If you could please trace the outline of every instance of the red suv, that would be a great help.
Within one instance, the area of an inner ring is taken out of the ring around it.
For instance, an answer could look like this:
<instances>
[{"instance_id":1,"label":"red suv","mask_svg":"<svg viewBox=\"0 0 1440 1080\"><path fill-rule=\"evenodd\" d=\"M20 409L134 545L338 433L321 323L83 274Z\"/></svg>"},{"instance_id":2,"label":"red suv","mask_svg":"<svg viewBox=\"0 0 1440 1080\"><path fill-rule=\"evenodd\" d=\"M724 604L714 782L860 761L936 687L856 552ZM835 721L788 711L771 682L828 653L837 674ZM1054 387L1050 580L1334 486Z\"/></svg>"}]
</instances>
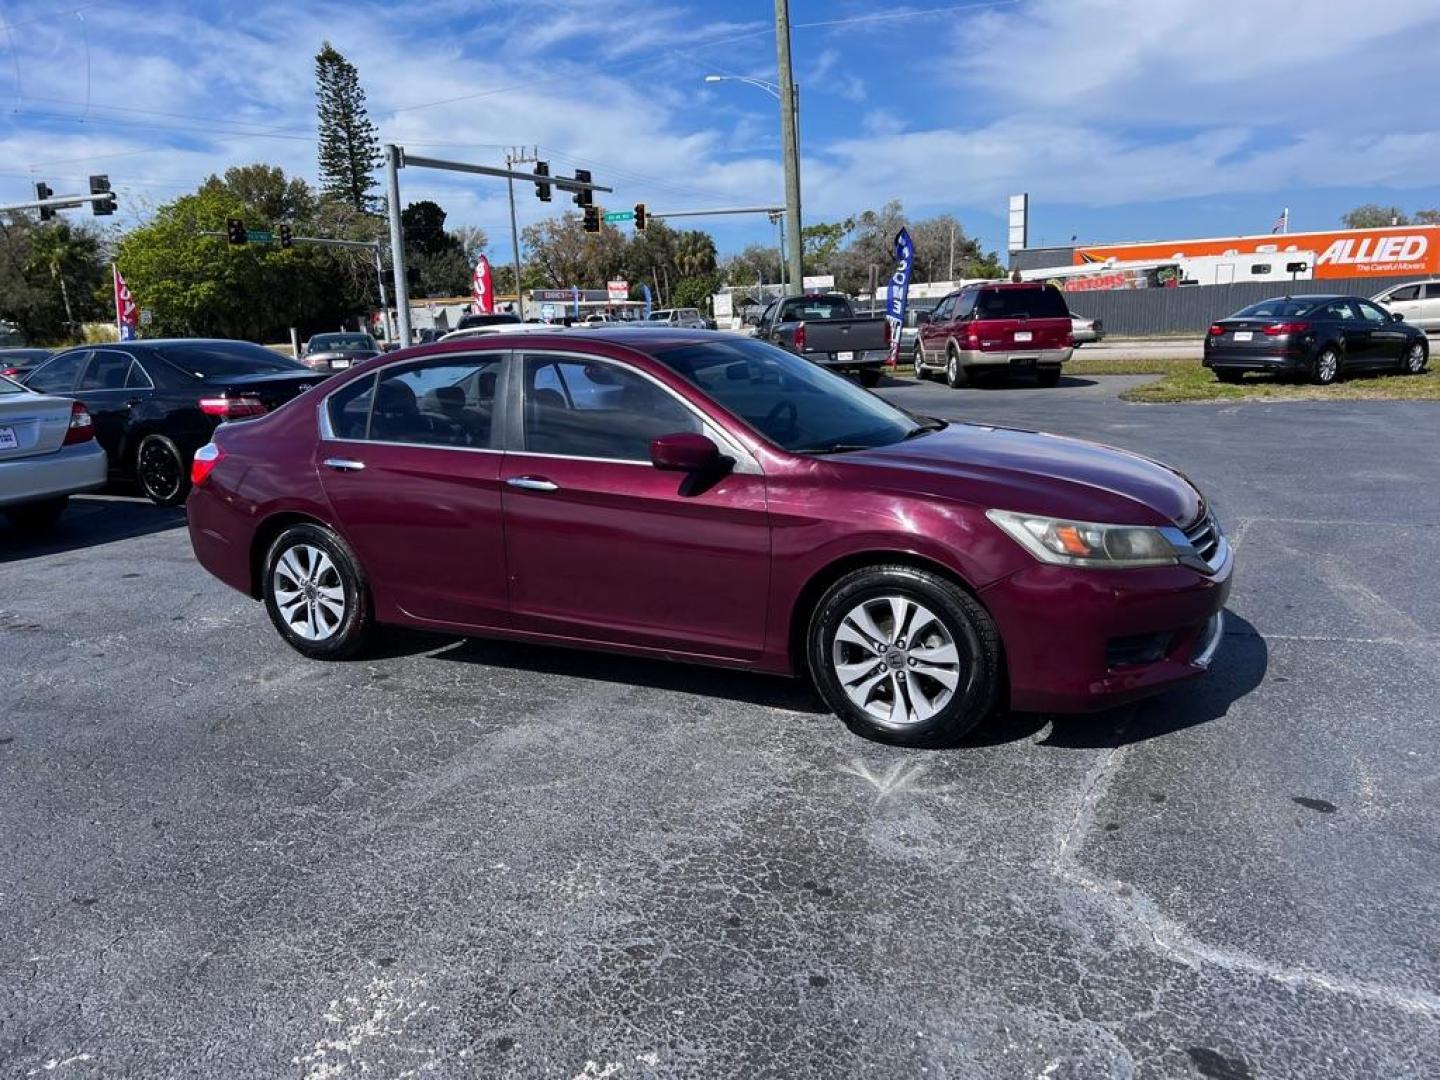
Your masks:
<instances>
[{"instance_id":1,"label":"red suv","mask_svg":"<svg viewBox=\"0 0 1440 1080\"><path fill-rule=\"evenodd\" d=\"M975 376L1019 370L1033 371L1041 387L1057 385L1062 365L1073 353L1072 320L1063 295L1054 285L1041 283L994 283L968 286L946 296L932 312L918 316L919 334L916 355L916 372L922 378L931 373L942 373L951 387L959 387Z\"/></svg>"},{"instance_id":2,"label":"red suv","mask_svg":"<svg viewBox=\"0 0 1440 1080\"><path fill-rule=\"evenodd\" d=\"M1003 702L1022 710L1090 710L1142 696L1203 672L1218 647L1233 557L1204 499L1180 473L1133 454L1067 438L914 416L805 359L751 338L660 327L493 336L420 347L366 361L259 419L223 425L196 457L187 521L198 560L220 579L263 602L277 630L299 653L321 660L355 655L378 622L809 676L852 729L904 744L952 740Z\"/></svg>"}]
</instances>

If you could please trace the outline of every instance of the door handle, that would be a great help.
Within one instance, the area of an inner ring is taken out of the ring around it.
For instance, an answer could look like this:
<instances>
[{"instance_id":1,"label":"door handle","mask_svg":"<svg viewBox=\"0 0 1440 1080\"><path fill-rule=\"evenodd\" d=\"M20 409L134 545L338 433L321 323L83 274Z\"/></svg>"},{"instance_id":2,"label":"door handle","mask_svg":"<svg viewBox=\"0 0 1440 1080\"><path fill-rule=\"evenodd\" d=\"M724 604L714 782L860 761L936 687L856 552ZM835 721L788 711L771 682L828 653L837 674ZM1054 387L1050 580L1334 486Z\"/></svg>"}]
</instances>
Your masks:
<instances>
[{"instance_id":1,"label":"door handle","mask_svg":"<svg viewBox=\"0 0 1440 1080\"><path fill-rule=\"evenodd\" d=\"M341 458L328 458L323 463L325 467L338 471L344 472L359 471L365 468L364 462L358 460Z\"/></svg>"},{"instance_id":2,"label":"door handle","mask_svg":"<svg viewBox=\"0 0 1440 1080\"><path fill-rule=\"evenodd\" d=\"M127 408L134 408L143 404L143 399L133 398L126 401L125 404Z\"/></svg>"},{"instance_id":3,"label":"door handle","mask_svg":"<svg viewBox=\"0 0 1440 1080\"><path fill-rule=\"evenodd\" d=\"M507 485L527 490L547 492L558 490L558 485L542 477L526 476L510 477L505 481Z\"/></svg>"}]
</instances>

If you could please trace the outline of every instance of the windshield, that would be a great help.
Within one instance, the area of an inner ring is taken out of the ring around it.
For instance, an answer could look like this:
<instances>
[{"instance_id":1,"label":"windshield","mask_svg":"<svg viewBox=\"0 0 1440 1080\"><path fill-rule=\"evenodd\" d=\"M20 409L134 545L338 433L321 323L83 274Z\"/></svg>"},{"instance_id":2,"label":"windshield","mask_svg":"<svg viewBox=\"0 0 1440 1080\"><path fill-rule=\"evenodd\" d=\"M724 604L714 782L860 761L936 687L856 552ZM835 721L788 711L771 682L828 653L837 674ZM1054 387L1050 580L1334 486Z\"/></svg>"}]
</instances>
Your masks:
<instances>
[{"instance_id":1,"label":"windshield","mask_svg":"<svg viewBox=\"0 0 1440 1080\"><path fill-rule=\"evenodd\" d=\"M822 453L889 445L925 429L913 417L840 377L797 356L757 340L737 337L734 341L714 341L659 350L651 355L738 417L764 438L793 453Z\"/></svg>"},{"instance_id":2,"label":"windshield","mask_svg":"<svg viewBox=\"0 0 1440 1080\"><path fill-rule=\"evenodd\" d=\"M252 374L274 374L311 371L303 365L266 348L246 342L211 342L203 343L168 345L158 350L161 357L171 365L199 379L212 380Z\"/></svg>"},{"instance_id":3,"label":"windshield","mask_svg":"<svg viewBox=\"0 0 1440 1080\"><path fill-rule=\"evenodd\" d=\"M782 310L781 321L821 321L853 318L852 310L848 300L842 297L820 296L802 298L786 302Z\"/></svg>"},{"instance_id":4,"label":"windshield","mask_svg":"<svg viewBox=\"0 0 1440 1080\"><path fill-rule=\"evenodd\" d=\"M360 351L365 350L374 351L377 347L375 341L367 334L325 334L312 337L307 346L308 352L335 351Z\"/></svg>"},{"instance_id":5,"label":"windshield","mask_svg":"<svg viewBox=\"0 0 1440 1080\"><path fill-rule=\"evenodd\" d=\"M1248 306L1235 313L1231 318L1269 318L1298 316L1306 314L1316 306L1314 300L1299 300L1287 298L1279 298L1264 301Z\"/></svg>"},{"instance_id":6,"label":"windshield","mask_svg":"<svg viewBox=\"0 0 1440 1080\"><path fill-rule=\"evenodd\" d=\"M975 315L977 319L1029 318L1070 318L1063 294L1051 285L1031 288L994 288L982 290L977 297Z\"/></svg>"}]
</instances>

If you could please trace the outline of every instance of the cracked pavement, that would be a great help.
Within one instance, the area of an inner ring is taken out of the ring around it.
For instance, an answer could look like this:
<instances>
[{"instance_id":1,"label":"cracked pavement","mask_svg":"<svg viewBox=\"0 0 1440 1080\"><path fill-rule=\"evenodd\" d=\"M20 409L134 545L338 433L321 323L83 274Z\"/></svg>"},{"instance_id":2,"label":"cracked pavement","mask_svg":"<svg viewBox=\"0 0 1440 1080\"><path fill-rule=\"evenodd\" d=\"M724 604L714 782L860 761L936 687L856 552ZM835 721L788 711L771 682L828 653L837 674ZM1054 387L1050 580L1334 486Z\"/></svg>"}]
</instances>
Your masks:
<instances>
[{"instance_id":1,"label":"cracked pavement","mask_svg":"<svg viewBox=\"0 0 1440 1080\"><path fill-rule=\"evenodd\" d=\"M1114 396L1134 378L1069 379L1058 389L948 390L936 384L892 383L881 392L924 412L1057 430L1134 449L1178 465L1211 497L1239 548L1227 637L1208 679L1138 706L1090 717L1006 716L955 750L903 751L856 740L800 684L736 673L454 638L398 634L364 662L308 663L282 645L259 606L229 591L193 564L179 514L111 495L77 500L56 537L38 544L0 530L0 913L0 1076L639 1077L1388 1078L1440 1076L1440 771L1432 728L1438 700L1440 407L1424 402L1129 406Z\"/></svg>"}]
</instances>

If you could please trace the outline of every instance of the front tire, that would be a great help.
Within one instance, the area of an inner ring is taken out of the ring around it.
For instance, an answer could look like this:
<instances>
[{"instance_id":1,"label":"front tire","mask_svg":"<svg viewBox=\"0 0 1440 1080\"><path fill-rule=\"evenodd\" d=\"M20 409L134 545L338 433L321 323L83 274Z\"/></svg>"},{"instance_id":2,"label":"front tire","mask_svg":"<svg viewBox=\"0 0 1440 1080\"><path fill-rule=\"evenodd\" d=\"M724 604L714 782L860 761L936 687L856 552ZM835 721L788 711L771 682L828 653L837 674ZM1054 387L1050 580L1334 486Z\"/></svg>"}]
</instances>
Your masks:
<instances>
[{"instance_id":1,"label":"front tire","mask_svg":"<svg viewBox=\"0 0 1440 1080\"><path fill-rule=\"evenodd\" d=\"M354 656L364 648L373 630L373 613L367 583L358 561L343 540L329 528L307 523L294 525L282 532L269 549L264 564L263 593L266 610L279 633L293 649L312 659L338 660Z\"/></svg>"},{"instance_id":2,"label":"front tire","mask_svg":"<svg viewBox=\"0 0 1440 1080\"><path fill-rule=\"evenodd\" d=\"M178 505L184 501L189 489L188 464L175 443L166 436L152 433L142 440L136 452L135 476L142 491L155 505L168 507Z\"/></svg>"},{"instance_id":3,"label":"front tire","mask_svg":"<svg viewBox=\"0 0 1440 1080\"><path fill-rule=\"evenodd\" d=\"M16 530L30 534L41 534L49 531L56 526L68 503L68 495L56 498L7 508L4 513Z\"/></svg>"},{"instance_id":4,"label":"front tire","mask_svg":"<svg viewBox=\"0 0 1440 1080\"><path fill-rule=\"evenodd\" d=\"M836 582L823 596L812 615L807 635L807 659L816 687L832 709L852 731L864 737L897 745L926 746L955 742L983 721L995 708L1001 679L1000 642L995 626L982 606L961 588L938 574L904 565L881 565L858 569Z\"/></svg>"},{"instance_id":5,"label":"front tire","mask_svg":"<svg viewBox=\"0 0 1440 1080\"><path fill-rule=\"evenodd\" d=\"M1402 356L1401 369L1401 374L1418 375L1424 372L1428 358L1427 350L1424 343L1418 341L1411 344Z\"/></svg>"},{"instance_id":6,"label":"front tire","mask_svg":"<svg viewBox=\"0 0 1440 1080\"><path fill-rule=\"evenodd\" d=\"M1319 385L1332 385L1339 379L1341 362L1338 351L1332 346L1326 346L1316 357L1312 363L1311 376L1312 381Z\"/></svg>"}]
</instances>

